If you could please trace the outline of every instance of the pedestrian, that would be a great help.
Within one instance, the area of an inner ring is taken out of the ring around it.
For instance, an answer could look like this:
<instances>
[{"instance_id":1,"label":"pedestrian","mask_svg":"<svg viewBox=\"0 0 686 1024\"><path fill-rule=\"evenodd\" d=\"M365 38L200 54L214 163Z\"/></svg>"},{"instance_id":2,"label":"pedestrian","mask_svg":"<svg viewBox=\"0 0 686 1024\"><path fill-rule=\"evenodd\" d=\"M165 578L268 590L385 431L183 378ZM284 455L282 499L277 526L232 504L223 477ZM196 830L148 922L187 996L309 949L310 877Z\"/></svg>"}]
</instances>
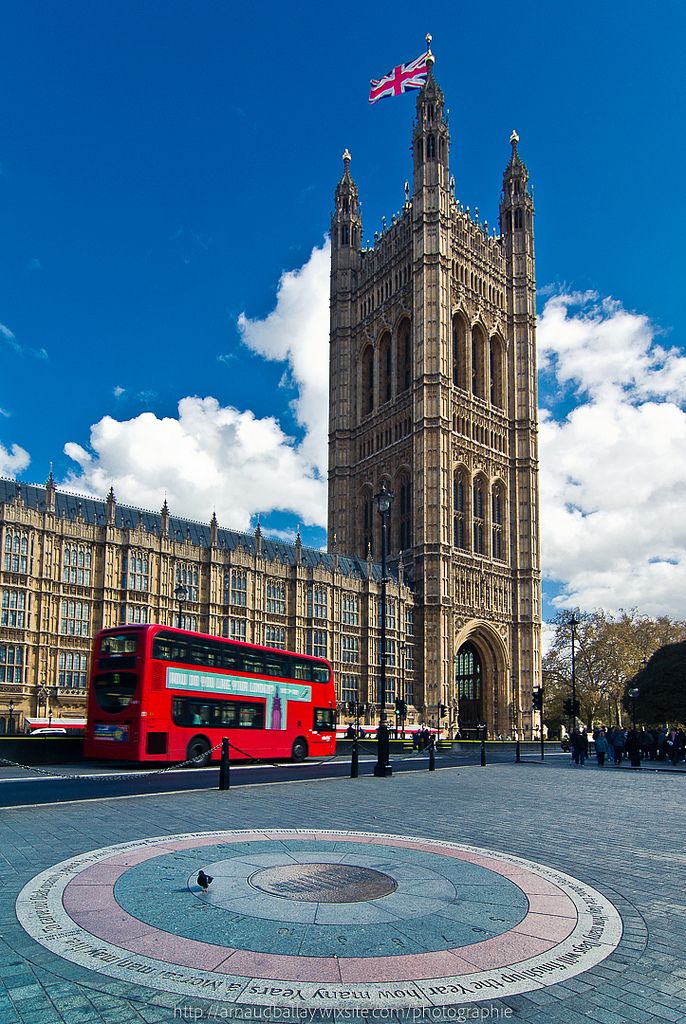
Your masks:
<instances>
[{"instance_id":1,"label":"pedestrian","mask_svg":"<svg viewBox=\"0 0 686 1024\"><path fill-rule=\"evenodd\" d=\"M626 752L632 768L640 768L640 742L637 731L633 729L628 733L625 745Z\"/></svg>"},{"instance_id":2,"label":"pedestrian","mask_svg":"<svg viewBox=\"0 0 686 1024\"><path fill-rule=\"evenodd\" d=\"M578 766L583 767L585 760L588 755L588 740L587 735L583 729L578 730L576 729L572 732L570 740L571 744L573 761Z\"/></svg>"},{"instance_id":3,"label":"pedestrian","mask_svg":"<svg viewBox=\"0 0 686 1024\"><path fill-rule=\"evenodd\" d=\"M620 766L624 752L624 744L625 746L624 734L622 730L618 728L615 731L612 738L612 743L614 762L615 766Z\"/></svg>"},{"instance_id":4,"label":"pedestrian","mask_svg":"<svg viewBox=\"0 0 686 1024\"><path fill-rule=\"evenodd\" d=\"M672 729L667 733L666 740L666 755L671 759L672 766L676 767L679 759L679 738L676 729Z\"/></svg>"},{"instance_id":5,"label":"pedestrian","mask_svg":"<svg viewBox=\"0 0 686 1024\"><path fill-rule=\"evenodd\" d=\"M610 748L604 729L601 729L595 739L595 750L597 761L599 767L604 767L606 758L609 753Z\"/></svg>"}]
</instances>

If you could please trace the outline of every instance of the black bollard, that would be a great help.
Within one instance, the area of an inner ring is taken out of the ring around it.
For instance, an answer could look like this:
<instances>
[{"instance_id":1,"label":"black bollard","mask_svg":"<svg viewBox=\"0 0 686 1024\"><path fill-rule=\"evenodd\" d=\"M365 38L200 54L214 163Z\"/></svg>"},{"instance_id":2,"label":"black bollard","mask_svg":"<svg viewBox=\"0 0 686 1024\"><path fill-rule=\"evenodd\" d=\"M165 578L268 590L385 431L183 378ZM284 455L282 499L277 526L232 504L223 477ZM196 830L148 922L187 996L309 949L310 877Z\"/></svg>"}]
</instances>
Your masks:
<instances>
[{"instance_id":1,"label":"black bollard","mask_svg":"<svg viewBox=\"0 0 686 1024\"><path fill-rule=\"evenodd\" d=\"M516 740L515 752L516 756L515 759L516 763L520 763L521 760L520 743L519 739Z\"/></svg>"},{"instance_id":2,"label":"black bollard","mask_svg":"<svg viewBox=\"0 0 686 1024\"><path fill-rule=\"evenodd\" d=\"M486 766L487 763L486 758L486 746L485 739L482 738L481 743L481 757L480 762L481 766Z\"/></svg>"},{"instance_id":3,"label":"black bollard","mask_svg":"<svg viewBox=\"0 0 686 1024\"><path fill-rule=\"evenodd\" d=\"M359 758L357 732L353 738L351 760L351 765L350 778L357 778L359 773L358 764Z\"/></svg>"},{"instance_id":4,"label":"black bollard","mask_svg":"<svg viewBox=\"0 0 686 1024\"><path fill-rule=\"evenodd\" d=\"M436 771L435 758L435 745L433 736L432 735L429 745L429 771Z\"/></svg>"},{"instance_id":5,"label":"black bollard","mask_svg":"<svg viewBox=\"0 0 686 1024\"><path fill-rule=\"evenodd\" d=\"M222 744L219 777L219 790L228 790L230 787L230 772L229 749L229 743L228 738L222 738Z\"/></svg>"}]
</instances>

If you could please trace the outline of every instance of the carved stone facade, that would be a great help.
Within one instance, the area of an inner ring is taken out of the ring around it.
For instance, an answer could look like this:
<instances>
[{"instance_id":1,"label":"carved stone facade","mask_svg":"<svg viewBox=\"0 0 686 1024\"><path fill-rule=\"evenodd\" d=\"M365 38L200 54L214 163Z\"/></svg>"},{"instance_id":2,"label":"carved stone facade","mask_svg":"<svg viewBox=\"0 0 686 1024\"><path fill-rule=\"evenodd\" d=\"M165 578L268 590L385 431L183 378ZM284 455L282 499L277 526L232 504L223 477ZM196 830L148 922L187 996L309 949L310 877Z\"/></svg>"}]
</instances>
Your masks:
<instances>
[{"instance_id":1,"label":"carved stone facade","mask_svg":"<svg viewBox=\"0 0 686 1024\"><path fill-rule=\"evenodd\" d=\"M258 527L252 535L221 529L214 517L208 526L172 516L165 502L159 514L118 504L112 491L105 501L57 491L51 477L44 488L0 479L0 732L21 731L27 716L58 720L85 715L87 674L93 637L102 628L133 622L157 622L264 645L327 657L334 666L338 700L374 700L378 680L380 567L372 561L303 547L298 536L294 546L271 540ZM388 634L394 657L388 668L390 698L413 694L413 596L399 570L387 584ZM186 599L181 607L174 593L180 583L186 588Z\"/></svg>"},{"instance_id":2,"label":"carved stone facade","mask_svg":"<svg viewBox=\"0 0 686 1024\"><path fill-rule=\"evenodd\" d=\"M430 70L425 87L419 92L412 141L414 176L412 195L406 182L404 207L374 238L374 247L363 247L358 189L350 174L350 153L344 152L344 173L336 189L332 226L330 380L329 537L336 536L341 549L362 556L380 554L380 520L373 498L383 484L395 493L390 532L391 554L401 553L415 589L417 627L416 702L433 721L444 704L444 724L469 736L484 721L491 735L531 735L531 690L541 682L535 292L532 196L513 132L511 157L504 175L498 235L456 201L448 161L450 142L443 95Z\"/></svg>"}]
</instances>

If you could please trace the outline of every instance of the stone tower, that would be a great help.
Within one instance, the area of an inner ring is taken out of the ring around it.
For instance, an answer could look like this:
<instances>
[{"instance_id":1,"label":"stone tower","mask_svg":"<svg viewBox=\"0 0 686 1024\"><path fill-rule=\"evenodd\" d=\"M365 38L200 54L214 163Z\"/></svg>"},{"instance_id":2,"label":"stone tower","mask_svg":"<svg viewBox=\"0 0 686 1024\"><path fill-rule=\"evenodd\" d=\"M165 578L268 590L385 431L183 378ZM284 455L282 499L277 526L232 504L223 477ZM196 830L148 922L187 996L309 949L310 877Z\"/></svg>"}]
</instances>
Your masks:
<instances>
[{"instance_id":1,"label":"stone tower","mask_svg":"<svg viewBox=\"0 0 686 1024\"><path fill-rule=\"evenodd\" d=\"M412 142L414 170L412 195L406 181L404 206L374 237L374 247L363 248L358 190L350 174L350 153L344 152L344 173L337 187L331 229L330 439L328 529L342 551L379 558L381 521L373 499L383 482L394 494L390 528L390 556L401 557L416 594L416 682L412 700L420 716L435 722L444 704L443 726L468 737L485 721L490 735L532 734L531 690L540 683L540 598L533 210L527 171L518 154L516 132L511 136L512 154L503 178L499 235L456 201L449 171L449 131L442 92L434 78L431 54L427 79L418 96Z\"/></svg>"}]
</instances>

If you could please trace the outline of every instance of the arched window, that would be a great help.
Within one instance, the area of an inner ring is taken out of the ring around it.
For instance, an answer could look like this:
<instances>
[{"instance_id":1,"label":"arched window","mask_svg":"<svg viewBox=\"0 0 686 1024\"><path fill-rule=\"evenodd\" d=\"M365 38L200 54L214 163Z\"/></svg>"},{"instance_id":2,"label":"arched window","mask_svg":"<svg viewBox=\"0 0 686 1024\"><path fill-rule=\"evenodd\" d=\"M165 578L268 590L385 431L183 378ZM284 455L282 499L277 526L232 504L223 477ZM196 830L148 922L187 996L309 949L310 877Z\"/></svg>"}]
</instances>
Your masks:
<instances>
[{"instance_id":1,"label":"arched window","mask_svg":"<svg viewBox=\"0 0 686 1024\"><path fill-rule=\"evenodd\" d=\"M514 226L515 230L520 229L523 227L522 208L517 208L514 212Z\"/></svg>"},{"instance_id":2,"label":"arched window","mask_svg":"<svg viewBox=\"0 0 686 1024\"><path fill-rule=\"evenodd\" d=\"M84 586L91 586L91 550L83 545L71 544L65 544L62 556L62 582Z\"/></svg>"},{"instance_id":3,"label":"arched window","mask_svg":"<svg viewBox=\"0 0 686 1024\"><path fill-rule=\"evenodd\" d=\"M373 550L373 501L370 489L366 488L361 492L360 511L362 522L362 528L361 535L362 541L360 553L361 557L366 557L368 552Z\"/></svg>"},{"instance_id":4,"label":"arched window","mask_svg":"<svg viewBox=\"0 0 686 1024\"><path fill-rule=\"evenodd\" d=\"M452 352L453 354L453 385L466 391L467 369L466 331L464 322L460 316L456 315L453 319Z\"/></svg>"},{"instance_id":5,"label":"arched window","mask_svg":"<svg viewBox=\"0 0 686 1024\"><path fill-rule=\"evenodd\" d=\"M436 154L435 139L434 135L428 135L426 142L426 151L427 159L435 159Z\"/></svg>"},{"instance_id":6,"label":"arched window","mask_svg":"<svg viewBox=\"0 0 686 1024\"><path fill-rule=\"evenodd\" d=\"M362 416L367 415L373 412L374 406L374 357L372 348L369 345L364 352L362 364Z\"/></svg>"},{"instance_id":7,"label":"arched window","mask_svg":"<svg viewBox=\"0 0 686 1024\"><path fill-rule=\"evenodd\" d=\"M412 368L411 335L410 324L408 320L403 320L398 329L397 354L397 368L396 372L397 392L400 393L408 389L411 384Z\"/></svg>"},{"instance_id":8,"label":"arched window","mask_svg":"<svg viewBox=\"0 0 686 1024\"><path fill-rule=\"evenodd\" d=\"M504 355L502 342L499 338L494 336L489 340L489 366L490 388L490 398L491 404L499 408L504 408Z\"/></svg>"},{"instance_id":9,"label":"arched window","mask_svg":"<svg viewBox=\"0 0 686 1024\"><path fill-rule=\"evenodd\" d=\"M406 550L412 546L412 505L411 482L408 474L403 474L396 483L396 493L398 501L398 546L400 550Z\"/></svg>"},{"instance_id":10,"label":"arched window","mask_svg":"<svg viewBox=\"0 0 686 1024\"><path fill-rule=\"evenodd\" d=\"M492 557L502 561L505 557L504 528L504 489L501 483L497 483L493 486L491 500L492 551Z\"/></svg>"},{"instance_id":11,"label":"arched window","mask_svg":"<svg viewBox=\"0 0 686 1024\"><path fill-rule=\"evenodd\" d=\"M379 399L382 404L390 401L392 392L391 357L391 338L390 333L386 332L382 337L379 346L379 378L380 390Z\"/></svg>"},{"instance_id":12,"label":"arched window","mask_svg":"<svg viewBox=\"0 0 686 1024\"><path fill-rule=\"evenodd\" d=\"M454 536L453 539L454 546L460 549L465 550L467 546L466 539L466 517L465 494L465 475L463 470L456 470L454 474L453 483Z\"/></svg>"},{"instance_id":13,"label":"arched window","mask_svg":"<svg viewBox=\"0 0 686 1024\"><path fill-rule=\"evenodd\" d=\"M478 477L474 480L473 487L473 550L475 554L484 554L484 488L482 479Z\"/></svg>"},{"instance_id":14,"label":"arched window","mask_svg":"<svg viewBox=\"0 0 686 1024\"><path fill-rule=\"evenodd\" d=\"M472 359L472 393L477 397L484 398L484 338L483 333L480 327L477 325L472 328L472 349L471 353Z\"/></svg>"}]
</instances>

